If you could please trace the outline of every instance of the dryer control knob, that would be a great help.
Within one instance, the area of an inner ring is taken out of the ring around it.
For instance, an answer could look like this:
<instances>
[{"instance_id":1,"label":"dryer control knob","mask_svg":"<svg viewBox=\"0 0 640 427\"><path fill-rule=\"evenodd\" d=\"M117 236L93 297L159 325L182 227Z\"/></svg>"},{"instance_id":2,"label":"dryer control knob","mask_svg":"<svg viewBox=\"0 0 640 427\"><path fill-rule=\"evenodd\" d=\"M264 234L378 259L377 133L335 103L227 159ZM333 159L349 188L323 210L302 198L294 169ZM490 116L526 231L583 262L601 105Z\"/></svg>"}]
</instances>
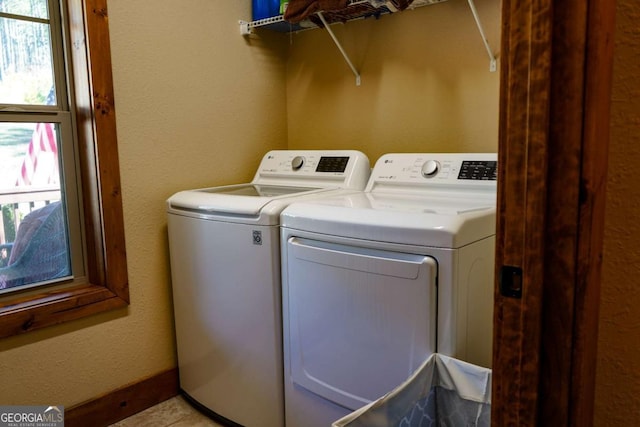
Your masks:
<instances>
[{"instance_id":1,"label":"dryer control knob","mask_svg":"<svg viewBox=\"0 0 640 427\"><path fill-rule=\"evenodd\" d=\"M294 170L298 170L303 166L305 161L304 157L300 156L295 156L297 157L294 157L291 163L292 169Z\"/></svg>"},{"instance_id":2,"label":"dryer control knob","mask_svg":"<svg viewBox=\"0 0 640 427\"><path fill-rule=\"evenodd\" d=\"M424 163L422 167L421 172L424 177L429 178L434 177L438 172L440 168L440 165L438 161L433 160L429 160Z\"/></svg>"}]
</instances>

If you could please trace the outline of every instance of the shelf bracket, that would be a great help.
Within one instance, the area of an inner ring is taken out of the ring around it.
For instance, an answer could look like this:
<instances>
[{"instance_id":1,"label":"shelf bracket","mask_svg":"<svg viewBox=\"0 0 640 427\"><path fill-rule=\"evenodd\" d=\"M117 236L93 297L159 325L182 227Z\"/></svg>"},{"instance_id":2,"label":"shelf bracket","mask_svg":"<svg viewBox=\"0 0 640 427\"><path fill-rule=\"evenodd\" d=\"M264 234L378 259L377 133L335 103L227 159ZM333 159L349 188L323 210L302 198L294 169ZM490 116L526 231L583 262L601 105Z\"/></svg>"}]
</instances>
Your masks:
<instances>
[{"instance_id":1,"label":"shelf bracket","mask_svg":"<svg viewBox=\"0 0 640 427\"><path fill-rule=\"evenodd\" d=\"M488 42L483 29L478 13L473 0L468 0L468 3L474 18L479 31L486 50L490 59L490 71L494 73L497 69L497 60Z\"/></svg>"},{"instance_id":2,"label":"shelf bracket","mask_svg":"<svg viewBox=\"0 0 640 427\"><path fill-rule=\"evenodd\" d=\"M317 14L325 28L331 37L350 68L355 76L356 80L356 86L360 86L361 82L361 78L359 73L353 64L348 56L337 38L329 26L322 13L323 12L317 12Z\"/></svg>"},{"instance_id":3,"label":"shelf bracket","mask_svg":"<svg viewBox=\"0 0 640 427\"><path fill-rule=\"evenodd\" d=\"M239 23L240 27L240 34L243 36L247 36L253 33L253 27L250 22L245 21L240 19Z\"/></svg>"}]
</instances>

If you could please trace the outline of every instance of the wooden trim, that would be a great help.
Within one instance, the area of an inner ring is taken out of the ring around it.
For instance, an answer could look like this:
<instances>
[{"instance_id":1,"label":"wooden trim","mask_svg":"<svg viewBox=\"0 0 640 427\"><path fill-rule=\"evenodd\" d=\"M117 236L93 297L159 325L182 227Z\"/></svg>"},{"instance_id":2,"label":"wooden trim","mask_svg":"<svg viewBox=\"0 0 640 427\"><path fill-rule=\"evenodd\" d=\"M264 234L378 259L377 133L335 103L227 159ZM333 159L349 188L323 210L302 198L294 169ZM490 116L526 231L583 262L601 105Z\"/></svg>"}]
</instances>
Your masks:
<instances>
[{"instance_id":1,"label":"wooden trim","mask_svg":"<svg viewBox=\"0 0 640 427\"><path fill-rule=\"evenodd\" d=\"M499 162L499 185L497 210L496 277L500 277L500 265L522 268L522 295L520 299L504 297L496 290L494 312L494 340L492 406L492 425L536 425L538 398L538 374L540 339L539 323L542 309L542 295L545 211L546 201L545 193L546 181L550 86L548 77L551 64L551 0L505 0L503 4L503 19L501 80Z\"/></svg>"},{"instance_id":2,"label":"wooden trim","mask_svg":"<svg viewBox=\"0 0 640 427\"><path fill-rule=\"evenodd\" d=\"M117 143L116 123L107 6L106 0L86 0L85 16L88 45L88 67L90 76L88 92L91 96L91 103L93 138L95 153L91 149L86 150L90 154L85 161L92 164L98 178L94 196L85 200L85 212L93 210L95 221L101 219L94 228L94 240L102 251L96 252L102 255L103 269L91 279L92 283L99 283L106 286L123 300L129 302L123 215ZM77 109L87 111L82 105L78 105ZM95 158L99 158L99 164L95 164ZM96 207L102 208L99 212L95 212ZM101 203L95 204L95 198Z\"/></svg>"},{"instance_id":3,"label":"wooden trim","mask_svg":"<svg viewBox=\"0 0 640 427\"><path fill-rule=\"evenodd\" d=\"M571 352L575 308L576 252L578 237L577 219L580 190L580 161L582 149L582 126L584 107L584 70L587 3L582 0L565 0L562 4L554 2L552 67L550 73L551 86L549 135L547 145L549 160L546 195L547 200L544 255L543 306L541 322L540 375L539 395L546 397L540 400L538 419L540 424L569 425L570 392L568 379L571 369Z\"/></svg>"},{"instance_id":4,"label":"wooden trim","mask_svg":"<svg viewBox=\"0 0 640 427\"><path fill-rule=\"evenodd\" d=\"M500 161L496 262L498 278L501 265L515 265L523 268L523 295L521 299L503 297L497 289L495 300L492 425L523 425L592 426L595 375L599 290L606 179L615 3L607 0L504 0L503 51L501 86L500 141L499 151Z\"/></svg>"},{"instance_id":5,"label":"wooden trim","mask_svg":"<svg viewBox=\"0 0 640 427\"><path fill-rule=\"evenodd\" d=\"M146 379L110 392L105 395L65 410L65 427L82 427L89 426L96 427L107 426L151 407L177 395L179 390L178 369L173 368Z\"/></svg>"},{"instance_id":6,"label":"wooden trim","mask_svg":"<svg viewBox=\"0 0 640 427\"><path fill-rule=\"evenodd\" d=\"M593 424L599 313L600 285L603 250L609 139L610 133L610 103L612 86L616 0L598 0L590 2L587 17L588 33L586 37L585 86L583 137L583 146L581 166L577 255L575 312L571 363L572 369L568 379L571 395L569 413L572 426L588 426Z\"/></svg>"},{"instance_id":7,"label":"wooden trim","mask_svg":"<svg viewBox=\"0 0 640 427\"><path fill-rule=\"evenodd\" d=\"M74 288L47 292L25 298L20 296L4 300L0 305L0 338L42 328L94 314L125 306L129 303L129 294L119 170L107 11L106 0L67 0L68 18L72 49L70 63L73 72L76 106L76 128L79 144L85 231L88 265L88 283Z\"/></svg>"}]
</instances>

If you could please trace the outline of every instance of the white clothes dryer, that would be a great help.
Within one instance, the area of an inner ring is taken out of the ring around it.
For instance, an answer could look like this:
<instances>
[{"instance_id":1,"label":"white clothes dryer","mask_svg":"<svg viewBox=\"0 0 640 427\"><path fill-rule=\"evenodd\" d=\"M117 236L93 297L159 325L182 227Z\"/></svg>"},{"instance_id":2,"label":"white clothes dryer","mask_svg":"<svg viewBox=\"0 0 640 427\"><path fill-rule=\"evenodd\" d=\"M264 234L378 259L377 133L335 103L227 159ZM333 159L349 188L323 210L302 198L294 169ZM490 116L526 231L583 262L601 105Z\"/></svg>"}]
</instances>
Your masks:
<instances>
[{"instance_id":1,"label":"white clothes dryer","mask_svg":"<svg viewBox=\"0 0 640 427\"><path fill-rule=\"evenodd\" d=\"M291 204L281 213L283 323L286 427L323 427L389 392L404 381L434 352L487 367L491 365L497 158L495 154L386 154L376 162L365 192Z\"/></svg>"},{"instance_id":2,"label":"white clothes dryer","mask_svg":"<svg viewBox=\"0 0 640 427\"><path fill-rule=\"evenodd\" d=\"M263 158L251 183L183 191L175 194L167 200L168 229L180 387L188 401L228 425L242 425L248 427L282 427L284 422L280 263L279 216L283 208L294 200L363 190L370 173L369 161L362 152L348 150L324 151L270 151Z\"/></svg>"}]
</instances>

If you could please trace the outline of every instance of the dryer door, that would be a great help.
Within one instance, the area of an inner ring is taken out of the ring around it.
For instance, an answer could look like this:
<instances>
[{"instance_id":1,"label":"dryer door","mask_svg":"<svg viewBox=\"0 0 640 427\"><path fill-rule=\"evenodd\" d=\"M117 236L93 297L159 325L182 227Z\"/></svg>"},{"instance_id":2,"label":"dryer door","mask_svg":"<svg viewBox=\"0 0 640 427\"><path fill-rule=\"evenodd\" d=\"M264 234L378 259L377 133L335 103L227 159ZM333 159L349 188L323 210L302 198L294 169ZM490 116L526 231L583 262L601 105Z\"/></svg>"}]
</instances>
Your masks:
<instances>
[{"instance_id":1,"label":"dryer door","mask_svg":"<svg viewBox=\"0 0 640 427\"><path fill-rule=\"evenodd\" d=\"M436 350L436 292L437 262L428 256L379 250L293 237L287 241L287 274L285 315L288 315L291 377L293 382L331 401L350 409L356 409L382 396L404 381Z\"/></svg>"}]
</instances>

